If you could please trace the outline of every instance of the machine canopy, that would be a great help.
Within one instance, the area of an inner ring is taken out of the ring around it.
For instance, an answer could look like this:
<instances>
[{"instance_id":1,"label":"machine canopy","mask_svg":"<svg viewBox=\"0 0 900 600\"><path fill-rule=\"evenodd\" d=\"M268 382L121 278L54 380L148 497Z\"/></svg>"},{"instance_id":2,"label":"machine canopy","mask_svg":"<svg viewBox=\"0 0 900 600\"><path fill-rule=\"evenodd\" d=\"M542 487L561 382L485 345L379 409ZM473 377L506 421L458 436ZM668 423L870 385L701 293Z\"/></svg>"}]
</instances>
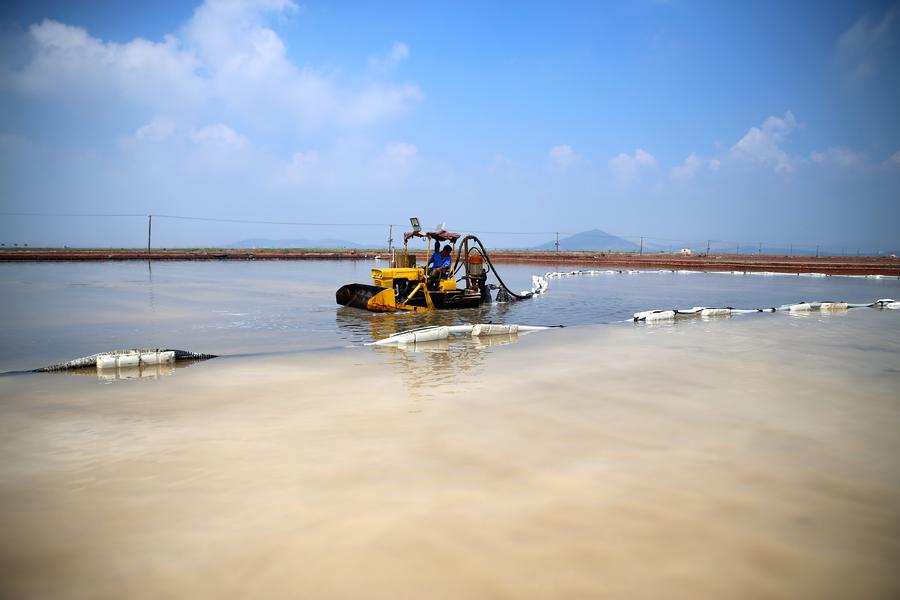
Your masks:
<instances>
[{"instance_id":1,"label":"machine canopy","mask_svg":"<svg viewBox=\"0 0 900 600\"><path fill-rule=\"evenodd\" d=\"M404 243L407 243L411 238L416 237L428 238L439 241L449 241L455 244L456 240L461 237L462 234L445 231L434 232L430 231L427 232L423 231L404 232Z\"/></svg>"}]
</instances>

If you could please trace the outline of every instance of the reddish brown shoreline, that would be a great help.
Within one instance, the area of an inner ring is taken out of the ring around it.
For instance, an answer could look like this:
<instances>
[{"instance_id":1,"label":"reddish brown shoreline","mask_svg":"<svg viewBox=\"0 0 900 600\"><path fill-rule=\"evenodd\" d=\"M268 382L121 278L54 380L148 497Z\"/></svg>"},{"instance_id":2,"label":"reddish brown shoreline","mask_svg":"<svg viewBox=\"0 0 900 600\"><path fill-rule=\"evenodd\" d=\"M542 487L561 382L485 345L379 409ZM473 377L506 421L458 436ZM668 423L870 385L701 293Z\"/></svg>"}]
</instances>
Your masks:
<instances>
[{"instance_id":1,"label":"reddish brown shoreline","mask_svg":"<svg viewBox=\"0 0 900 600\"><path fill-rule=\"evenodd\" d=\"M705 256L684 256L672 254L647 254L575 252L556 253L552 252L495 251L490 254L493 261L499 263L526 263L557 264L561 267L692 270L713 271L760 271L790 273L821 273L835 275L873 275L900 276L900 259L887 257L802 256L744 255L729 254ZM96 261L159 260L372 260L376 255L387 256L386 250L355 251L238 249L155 249L151 251L130 249L89 250L61 249L2 249L0 253L0 262ZM424 253L418 256L420 265L424 260Z\"/></svg>"}]
</instances>

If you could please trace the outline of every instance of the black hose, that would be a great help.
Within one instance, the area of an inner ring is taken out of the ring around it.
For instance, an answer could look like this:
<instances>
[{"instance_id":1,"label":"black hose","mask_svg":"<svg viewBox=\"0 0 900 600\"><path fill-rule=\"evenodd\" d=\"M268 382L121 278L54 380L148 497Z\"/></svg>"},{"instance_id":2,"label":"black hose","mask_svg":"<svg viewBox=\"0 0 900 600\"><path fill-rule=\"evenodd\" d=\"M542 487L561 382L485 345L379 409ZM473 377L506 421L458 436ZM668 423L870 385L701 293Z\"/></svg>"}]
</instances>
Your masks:
<instances>
[{"instance_id":1,"label":"black hose","mask_svg":"<svg viewBox=\"0 0 900 600\"><path fill-rule=\"evenodd\" d=\"M463 239L472 239L478 246L489 267L490 267L502 288L511 296L519 300L531 298L532 294L523 295L517 294L510 290L508 286L504 283L495 267L493 266L488 253L479 239L475 235L471 235Z\"/></svg>"}]
</instances>

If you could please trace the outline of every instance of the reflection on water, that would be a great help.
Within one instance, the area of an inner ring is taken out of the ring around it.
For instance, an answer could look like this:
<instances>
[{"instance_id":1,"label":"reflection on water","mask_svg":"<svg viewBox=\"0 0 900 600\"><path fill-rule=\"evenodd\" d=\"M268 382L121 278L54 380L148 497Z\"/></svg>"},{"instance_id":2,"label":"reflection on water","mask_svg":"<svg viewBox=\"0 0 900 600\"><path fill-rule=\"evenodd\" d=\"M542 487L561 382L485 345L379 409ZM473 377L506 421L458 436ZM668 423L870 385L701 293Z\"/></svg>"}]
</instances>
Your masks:
<instances>
[{"instance_id":1,"label":"reflection on water","mask_svg":"<svg viewBox=\"0 0 900 600\"><path fill-rule=\"evenodd\" d=\"M386 358L391 372L399 376L404 383L412 401L417 403L422 399L447 396L447 386L481 377L483 373L486 349L511 344L519 339L518 335L475 336L452 336L448 339L402 345L373 346L371 350Z\"/></svg>"},{"instance_id":2,"label":"reflection on water","mask_svg":"<svg viewBox=\"0 0 900 600\"><path fill-rule=\"evenodd\" d=\"M402 393L407 394L411 401L417 403L421 400L446 396L448 387L457 382L462 382L480 375L483 368L485 357L483 353L473 351L472 345L461 339L449 339L398 346L374 346L372 350L387 359L387 368L404 383L405 389Z\"/></svg>"},{"instance_id":3,"label":"reflection on water","mask_svg":"<svg viewBox=\"0 0 900 600\"><path fill-rule=\"evenodd\" d=\"M118 366L114 368L101 369L94 367L45 372L40 375L58 376L85 377L96 378L99 382L108 383L120 381L147 379L157 379L161 377L168 377L176 374L177 370L188 368L198 363L207 362L203 360L180 360L173 363L143 364L132 366Z\"/></svg>"},{"instance_id":4,"label":"reflection on water","mask_svg":"<svg viewBox=\"0 0 900 600\"><path fill-rule=\"evenodd\" d=\"M175 372L175 368L173 364L159 364L155 365L145 365L126 367L118 367L110 369L97 369L97 376L100 381L107 382L138 379L157 378L165 376L172 376Z\"/></svg>"},{"instance_id":5,"label":"reflection on water","mask_svg":"<svg viewBox=\"0 0 900 600\"><path fill-rule=\"evenodd\" d=\"M400 332L423 327L461 325L490 322L502 322L509 309L509 304L496 304L476 308L444 311L409 312L401 311L390 313L372 312L360 309L340 306L335 310L335 318L337 326L348 334L352 343L361 344L385 338Z\"/></svg>"},{"instance_id":6,"label":"reflection on water","mask_svg":"<svg viewBox=\"0 0 900 600\"><path fill-rule=\"evenodd\" d=\"M519 334L508 334L506 335L478 336L471 338L473 345L476 349L484 349L497 346L503 346L517 342L519 338Z\"/></svg>"}]
</instances>

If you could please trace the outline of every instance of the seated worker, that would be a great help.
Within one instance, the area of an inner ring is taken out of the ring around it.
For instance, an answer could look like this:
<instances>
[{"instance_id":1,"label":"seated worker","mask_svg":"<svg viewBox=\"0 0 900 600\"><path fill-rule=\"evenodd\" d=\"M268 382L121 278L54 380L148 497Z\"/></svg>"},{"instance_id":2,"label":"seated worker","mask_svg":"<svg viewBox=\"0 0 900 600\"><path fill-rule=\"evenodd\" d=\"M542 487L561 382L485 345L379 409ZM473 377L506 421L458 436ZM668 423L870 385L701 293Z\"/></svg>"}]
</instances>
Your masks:
<instances>
[{"instance_id":1,"label":"seated worker","mask_svg":"<svg viewBox=\"0 0 900 600\"><path fill-rule=\"evenodd\" d=\"M429 260L427 265L431 268L428 279L429 288L433 288L439 278L449 276L451 267L451 260L452 246L448 244L439 252L436 251L440 244L436 243L436 250Z\"/></svg>"}]
</instances>

